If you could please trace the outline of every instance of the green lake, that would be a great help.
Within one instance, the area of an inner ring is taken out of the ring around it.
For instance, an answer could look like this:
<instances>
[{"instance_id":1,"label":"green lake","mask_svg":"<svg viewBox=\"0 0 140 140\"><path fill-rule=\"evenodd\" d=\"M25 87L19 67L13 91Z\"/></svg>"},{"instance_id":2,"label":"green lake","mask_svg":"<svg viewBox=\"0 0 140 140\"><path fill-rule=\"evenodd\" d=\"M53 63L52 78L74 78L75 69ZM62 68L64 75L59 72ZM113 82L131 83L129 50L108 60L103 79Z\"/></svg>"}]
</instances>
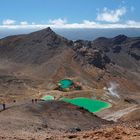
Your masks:
<instances>
[{"instance_id":1,"label":"green lake","mask_svg":"<svg viewBox=\"0 0 140 140\"><path fill-rule=\"evenodd\" d=\"M111 104L103 101L97 100L93 100L88 98L80 97L78 98L69 99L67 98L63 98L61 99L62 101L70 103L76 105L80 107L84 107L83 108L88 110L90 112L95 112L93 113L98 112L106 108L108 108L112 105Z\"/></svg>"},{"instance_id":2,"label":"green lake","mask_svg":"<svg viewBox=\"0 0 140 140\"><path fill-rule=\"evenodd\" d=\"M68 88L74 83L70 80L68 79L64 79L59 81L59 86L64 89L64 88Z\"/></svg>"},{"instance_id":3,"label":"green lake","mask_svg":"<svg viewBox=\"0 0 140 140\"><path fill-rule=\"evenodd\" d=\"M54 97L50 95L46 95L41 98L41 99L46 101L50 100L54 100Z\"/></svg>"}]
</instances>

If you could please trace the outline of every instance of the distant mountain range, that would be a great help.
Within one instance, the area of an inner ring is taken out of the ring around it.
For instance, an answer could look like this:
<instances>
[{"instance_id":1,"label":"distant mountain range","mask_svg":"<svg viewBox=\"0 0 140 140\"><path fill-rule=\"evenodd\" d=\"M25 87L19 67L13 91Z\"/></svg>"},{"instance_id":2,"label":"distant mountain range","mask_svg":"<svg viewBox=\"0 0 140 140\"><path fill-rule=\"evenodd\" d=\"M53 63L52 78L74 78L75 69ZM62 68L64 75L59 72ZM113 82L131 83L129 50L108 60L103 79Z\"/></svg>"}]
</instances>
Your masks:
<instances>
[{"instance_id":1,"label":"distant mountain range","mask_svg":"<svg viewBox=\"0 0 140 140\"><path fill-rule=\"evenodd\" d=\"M135 37L140 36L140 28L120 28L122 29L117 28L115 29L53 29L56 33L61 35L69 39L70 40L80 40L78 39L87 40L93 40L99 37L106 37L111 38L116 36L120 34L125 34L127 36L131 37ZM0 38L1 38L12 35L21 34L25 34L33 32L38 30L40 29L0 29Z\"/></svg>"}]
</instances>

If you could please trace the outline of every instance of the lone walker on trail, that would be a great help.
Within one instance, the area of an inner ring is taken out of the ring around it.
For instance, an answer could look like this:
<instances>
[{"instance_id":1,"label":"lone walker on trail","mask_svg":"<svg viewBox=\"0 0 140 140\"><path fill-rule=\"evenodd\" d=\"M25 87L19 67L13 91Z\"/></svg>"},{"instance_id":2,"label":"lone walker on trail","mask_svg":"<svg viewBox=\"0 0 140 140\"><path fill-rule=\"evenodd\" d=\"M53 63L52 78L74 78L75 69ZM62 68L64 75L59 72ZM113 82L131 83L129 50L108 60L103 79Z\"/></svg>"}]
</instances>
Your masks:
<instances>
[{"instance_id":1,"label":"lone walker on trail","mask_svg":"<svg viewBox=\"0 0 140 140\"><path fill-rule=\"evenodd\" d=\"M37 103L37 99L35 99L35 103Z\"/></svg>"},{"instance_id":2,"label":"lone walker on trail","mask_svg":"<svg viewBox=\"0 0 140 140\"><path fill-rule=\"evenodd\" d=\"M32 99L32 103L34 103L34 99Z\"/></svg>"},{"instance_id":3,"label":"lone walker on trail","mask_svg":"<svg viewBox=\"0 0 140 140\"><path fill-rule=\"evenodd\" d=\"M3 106L3 110L7 109L6 108L6 106L4 102L2 105Z\"/></svg>"}]
</instances>

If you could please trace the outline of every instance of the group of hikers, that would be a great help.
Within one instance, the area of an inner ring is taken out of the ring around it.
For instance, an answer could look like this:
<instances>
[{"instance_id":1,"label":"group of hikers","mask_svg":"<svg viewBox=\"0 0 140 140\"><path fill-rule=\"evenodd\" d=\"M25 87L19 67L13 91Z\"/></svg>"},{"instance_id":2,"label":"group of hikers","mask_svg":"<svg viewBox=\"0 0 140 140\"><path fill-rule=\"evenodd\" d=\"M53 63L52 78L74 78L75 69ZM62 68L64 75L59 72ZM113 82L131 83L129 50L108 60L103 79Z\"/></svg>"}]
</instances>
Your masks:
<instances>
[{"instance_id":1,"label":"group of hikers","mask_svg":"<svg viewBox=\"0 0 140 140\"><path fill-rule=\"evenodd\" d=\"M38 99L32 99L32 103L37 103Z\"/></svg>"},{"instance_id":2,"label":"group of hikers","mask_svg":"<svg viewBox=\"0 0 140 140\"><path fill-rule=\"evenodd\" d=\"M6 110L6 103L4 103L0 104L0 105L2 108L2 110ZM31 99L32 103L37 103L38 99L32 99L32 101ZM15 103L16 101L17 100L12 101Z\"/></svg>"},{"instance_id":3,"label":"group of hikers","mask_svg":"<svg viewBox=\"0 0 140 140\"><path fill-rule=\"evenodd\" d=\"M4 103L0 104L0 106L1 106L3 111L6 110L6 103ZM31 101L32 103L36 103L41 100L42 101L41 99L32 99ZM17 100L13 100L14 104L16 101ZM1 111L1 110L0 109L0 111Z\"/></svg>"}]
</instances>

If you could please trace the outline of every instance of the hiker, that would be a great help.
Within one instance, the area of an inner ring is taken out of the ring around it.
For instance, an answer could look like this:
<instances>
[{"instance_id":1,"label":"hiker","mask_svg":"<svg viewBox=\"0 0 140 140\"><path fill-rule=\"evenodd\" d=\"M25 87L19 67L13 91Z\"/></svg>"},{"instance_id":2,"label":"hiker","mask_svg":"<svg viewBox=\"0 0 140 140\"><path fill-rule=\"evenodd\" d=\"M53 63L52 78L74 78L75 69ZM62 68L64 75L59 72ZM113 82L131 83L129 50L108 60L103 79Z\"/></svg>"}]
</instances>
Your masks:
<instances>
[{"instance_id":1,"label":"hiker","mask_svg":"<svg viewBox=\"0 0 140 140\"><path fill-rule=\"evenodd\" d=\"M3 104L2 107L3 105L3 110L7 109L6 108L6 106L4 102Z\"/></svg>"},{"instance_id":2,"label":"hiker","mask_svg":"<svg viewBox=\"0 0 140 140\"><path fill-rule=\"evenodd\" d=\"M17 100L13 100L14 104L16 101Z\"/></svg>"},{"instance_id":3,"label":"hiker","mask_svg":"<svg viewBox=\"0 0 140 140\"><path fill-rule=\"evenodd\" d=\"M35 99L35 103L37 103L37 99Z\"/></svg>"},{"instance_id":4,"label":"hiker","mask_svg":"<svg viewBox=\"0 0 140 140\"><path fill-rule=\"evenodd\" d=\"M34 103L34 99L32 99L32 103Z\"/></svg>"}]
</instances>

